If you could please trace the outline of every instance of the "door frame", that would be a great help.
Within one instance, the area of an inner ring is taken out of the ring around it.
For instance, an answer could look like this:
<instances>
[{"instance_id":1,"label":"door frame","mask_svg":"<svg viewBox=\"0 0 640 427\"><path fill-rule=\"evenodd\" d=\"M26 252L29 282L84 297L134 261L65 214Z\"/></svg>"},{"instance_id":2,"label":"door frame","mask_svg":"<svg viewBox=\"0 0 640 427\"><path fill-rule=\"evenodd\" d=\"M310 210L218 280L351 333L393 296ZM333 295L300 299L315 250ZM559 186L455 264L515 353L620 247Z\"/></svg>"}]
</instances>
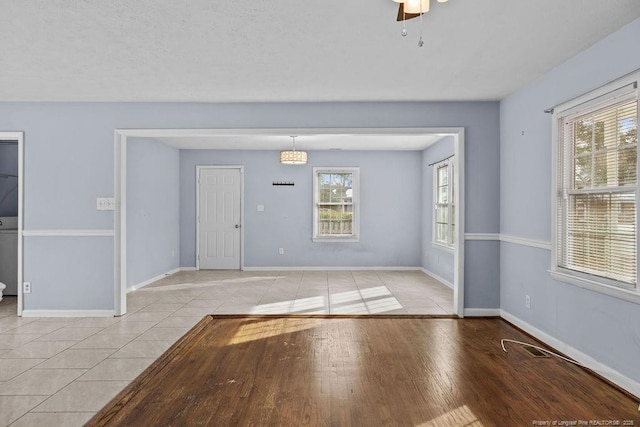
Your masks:
<instances>
[{"instance_id":1,"label":"door frame","mask_svg":"<svg viewBox=\"0 0 640 427\"><path fill-rule=\"evenodd\" d=\"M240 243L240 259L239 270L244 270L244 165L196 165L196 175L195 179L196 183L196 209L195 213L196 217L196 270L200 270L199 247L200 239L200 223L199 219L200 209L200 173L202 170L213 169L232 169L239 170L240 174Z\"/></svg>"},{"instance_id":2,"label":"door frame","mask_svg":"<svg viewBox=\"0 0 640 427\"><path fill-rule=\"evenodd\" d=\"M369 135L419 135L448 134L454 137L456 161L457 165L454 176L457 184L455 221L457 225L454 267L453 313L459 317L464 317L464 297L465 209L465 127L390 127L380 128L371 127L367 128L275 128L227 129L223 128L201 129L118 129L114 130L114 187L115 203L114 226L114 309L116 316L126 314L126 150L127 138L133 137L152 138L175 137L196 137L206 135L276 135L280 136L325 134L330 135L356 134Z\"/></svg>"},{"instance_id":3,"label":"door frame","mask_svg":"<svg viewBox=\"0 0 640 427\"><path fill-rule=\"evenodd\" d=\"M13 132L0 132L0 139L5 140L17 140L18 154L18 227L17 231L18 237L18 243L17 288L17 315L22 316L24 302L23 287L23 243L24 194L24 132L18 131Z\"/></svg>"}]
</instances>

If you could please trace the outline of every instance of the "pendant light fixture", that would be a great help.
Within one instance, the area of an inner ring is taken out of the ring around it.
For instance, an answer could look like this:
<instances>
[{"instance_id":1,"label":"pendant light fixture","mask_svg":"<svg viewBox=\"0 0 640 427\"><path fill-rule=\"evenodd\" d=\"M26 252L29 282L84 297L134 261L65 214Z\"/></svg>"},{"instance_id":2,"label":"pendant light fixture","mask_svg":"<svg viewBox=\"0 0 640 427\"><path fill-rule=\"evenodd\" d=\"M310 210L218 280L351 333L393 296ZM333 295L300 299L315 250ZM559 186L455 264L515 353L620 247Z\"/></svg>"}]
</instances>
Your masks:
<instances>
[{"instance_id":1,"label":"pendant light fixture","mask_svg":"<svg viewBox=\"0 0 640 427\"><path fill-rule=\"evenodd\" d=\"M298 165L305 164L307 163L307 152L303 151L296 151L295 144L297 136L291 136L292 140L293 150L281 151L280 154L280 164Z\"/></svg>"}]
</instances>

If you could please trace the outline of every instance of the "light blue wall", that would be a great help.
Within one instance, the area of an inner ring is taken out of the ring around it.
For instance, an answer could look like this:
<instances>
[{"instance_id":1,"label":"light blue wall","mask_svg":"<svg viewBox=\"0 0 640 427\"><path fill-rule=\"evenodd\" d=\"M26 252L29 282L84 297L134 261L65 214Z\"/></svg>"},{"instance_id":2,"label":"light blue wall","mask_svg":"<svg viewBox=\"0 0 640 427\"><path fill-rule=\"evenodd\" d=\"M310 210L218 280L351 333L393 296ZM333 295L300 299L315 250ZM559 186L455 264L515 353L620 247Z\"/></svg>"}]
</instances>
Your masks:
<instances>
[{"instance_id":1,"label":"light blue wall","mask_svg":"<svg viewBox=\"0 0 640 427\"><path fill-rule=\"evenodd\" d=\"M552 144L551 119L543 110L585 93L606 83L640 68L640 18L631 23L545 75L527 87L501 101L500 202L501 233L545 241L551 240L551 148ZM550 267L550 252L546 250L503 242L500 249L501 308L535 327L635 380L640 382L640 307L635 304L552 280L547 271ZM525 295L531 296L531 309L525 309Z\"/></svg>"},{"instance_id":2,"label":"light blue wall","mask_svg":"<svg viewBox=\"0 0 640 427\"><path fill-rule=\"evenodd\" d=\"M434 181L433 166L428 166L450 156L455 153L455 145L454 138L450 136L442 139L422 152L422 161L423 173L422 180L423 184L422 193L422 217L423 221L422 232L422 246L423 250L422 267L428 271L442 278L451 284L454 282L454 252L433 245L434 197Z\"/></svg>"},{"instance_id":3,"label":"light blue wall","mask_svg":"<svg viewBox=\"0 0 640 427\"><path fill-rule=\"evenodd\" d=\"M0 217L18 216L18 203L17 178L4 178L0 177ZM0 173L18 175L18 148L17 144L0 144Z\"/></svg>"},{"instance_id":4,"label":"light blue wall","mask_svg":"<svg viewBox=\"0 0 640 427\"><path fill-rule=\"evenodd\" d=\"M63 237L43 236L24 237L24 269L27 274L24 280L32 283L32 293L24 295L24 310L114 310L113 261L114 245L112 237L104 236Z\"/></svg>"},{"instance_id":5,"label":"light blue wall","mask_svg":"<svg viewBox=\"0 0 640 427\"><path fill-rule=\"evenodd\" d=\"M310 151L307 165L292 166L280 164L278 151L235 151L181 150L181 265L189 267L195 266L195 174L196 165L244 165L245 192L244 221L246 267L280 267L355 266L359 267L396 266L420 266L420 231L421 181L421 152L327 151ZM360 168L360 241L352 243L321 243L312 241L313 219L313 194L312 167L356 166ZM272 186L272 181L293 181L296 186L288 187ZM264 205L265 211L257 212L257 204ZM285 255L278 255L278 248L284 248Z\"/></svg>"},{"instance_id":6,"label":"light blue wall","mask_svg":"<svg viewBox=\"0 0 640 427\"><path fill-rule=\"evenodd\" d=\"M175 269L179 267L180 209L180 173L179 150L148 139L129 139L127 143L127 287L129 288Z\"/></svg>"},{"instance_id":7,"label":"light blue wall","mask_svg":"<svg viewBox=\"0 0 640 427\"><path fill-rule=\"evenodd\" d=\"M320 103L240 104L166 103L0 103L0 129L25 132L25 230L50 229L112 229L114 224L113 212L96 210L96 198L114 194L114 130L129 128L238 128L409 127L465 127L467 155L466 180L467 195L466 214L468 232L491 233L499 230L499 159L499 104L495 102L450 103ZM54 309L71 305L82 307L92 306L96 295L102 295L99 306L113 307L113 254L83 243L85 238L65 238L46 261L32 254L42 253L45 237L25 239L25 279L32 282L34 291L28 304L30 309ZM499 280L498 276L479 280L485 273L467 269L465 306L470 307L484 307L492 301L482 298L475 300L473 295L491 294L493 298L498 298L491 286ZM96 278L92 273L82 270L69 277L67 268L76 263L84 265L98 264L109 272ZM467 257L481 256L483 243L467 252ZM42 285L53 290L49 298L43 298L37 294Z\"/></svg>"}]
</instances>

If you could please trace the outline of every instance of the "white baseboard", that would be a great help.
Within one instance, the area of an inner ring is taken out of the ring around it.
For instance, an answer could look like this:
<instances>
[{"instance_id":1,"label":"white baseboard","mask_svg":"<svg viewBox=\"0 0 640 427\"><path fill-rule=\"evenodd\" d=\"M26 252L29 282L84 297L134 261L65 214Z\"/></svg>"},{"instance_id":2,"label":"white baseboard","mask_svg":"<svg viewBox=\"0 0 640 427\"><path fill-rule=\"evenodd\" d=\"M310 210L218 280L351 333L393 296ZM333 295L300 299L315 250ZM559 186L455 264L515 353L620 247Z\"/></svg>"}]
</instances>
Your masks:
<instances>
[{"instance_id":1,"label":"white baseboard","mask_svg":"<svg viewBox=\"0 0 640 427\"><path fill-rule=\"evenodd\" d=\"M154 277L127 288L126 292L128 293L144 287L156 281L178 272L182 269L179 267L168 272Z\"/></svg>"},{"instance_id":2,"label":"white baseboard","mask_svg":"<svg viewBox=\"0 0 640 427\"><path fill-rule=\"evenodd\" d=\"M22 317L115 317L115 311L113 310L22 310Z\"/></svg>"},{"instance_id":3,"label":"white baseboard","mask_svg":"<svg viewBox=\"0 0 640 427\"><path fill-rule=\"evenodd\" d=\"M544 332L511 314L501 309L500 314L502 318L528 333L543 342L597 373L635 396L640 398L640 384L609 367L552 336Z\"/></svg>"},{"instance_id":4,"label":"white baseboard","mask_svg":"<svg viewBox=\"0 0 640 427\"><path fill-rule=\"evenodd\" d=\"M321 267L244 267L243 271L420 271L422 267L408 267L404 266L400 267L327 267L323 266Z\"/></svg>"},{"instance_id":5,"label":"white baseboard","mask_svg":"<svg viewBox=\"0 0 640 427\"><path fill-rule=\"evenodd\" d=\"M467 309L464 309L464 317L500 317L501 313L501 309L476 309L471 308Z\"/></svg>"},{"instance_id":6,"label":"white baseboard","mask_svg":"<svg viewBox=\"0 0 640 427\"><path fill-rule=\"evenodd\" d=\"M195 271L197 270L196 267L180 267L179 270L182 271Z\"/></svg>"},{"instance_id":7,"label":"white baseboard","mask_svg":"<svg viewBox=\"0 0 640 427\"><path fill-rule=\"evenodd\" d=\"M424 268L420 268L421 271L427 275L439 281L448 287L452 289L454 288L454 284L450 282L430 271Z\"/></svg>"}]
</instances>

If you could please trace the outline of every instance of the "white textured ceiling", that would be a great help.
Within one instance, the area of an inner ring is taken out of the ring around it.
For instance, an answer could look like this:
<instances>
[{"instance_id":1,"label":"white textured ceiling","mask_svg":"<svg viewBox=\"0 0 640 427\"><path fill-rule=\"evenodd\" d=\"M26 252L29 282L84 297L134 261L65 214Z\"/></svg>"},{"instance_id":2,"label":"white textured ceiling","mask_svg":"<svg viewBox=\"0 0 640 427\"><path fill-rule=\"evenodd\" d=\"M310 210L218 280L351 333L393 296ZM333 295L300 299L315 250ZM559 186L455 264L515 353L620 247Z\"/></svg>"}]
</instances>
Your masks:
<instances>
[{"instance_id":1,"label":"white textured ceiling","mask_svg":"<svg viewBox=\"0 0 640 427\"><path fill-rule=\"evenodd\" d=\"M400 37L401 25L395 21L397 4L389 0L250 1L246 0L7 0L0 2L0 51L3 59L0 74L0 101L196 101L207 102L499 100L631 21L640 16L640 0L451 0L445 4L432 1L431 11L424 16L424 47L418 48L419 20L408 21L408 37Z\"/></svg>"}]
</instances>

